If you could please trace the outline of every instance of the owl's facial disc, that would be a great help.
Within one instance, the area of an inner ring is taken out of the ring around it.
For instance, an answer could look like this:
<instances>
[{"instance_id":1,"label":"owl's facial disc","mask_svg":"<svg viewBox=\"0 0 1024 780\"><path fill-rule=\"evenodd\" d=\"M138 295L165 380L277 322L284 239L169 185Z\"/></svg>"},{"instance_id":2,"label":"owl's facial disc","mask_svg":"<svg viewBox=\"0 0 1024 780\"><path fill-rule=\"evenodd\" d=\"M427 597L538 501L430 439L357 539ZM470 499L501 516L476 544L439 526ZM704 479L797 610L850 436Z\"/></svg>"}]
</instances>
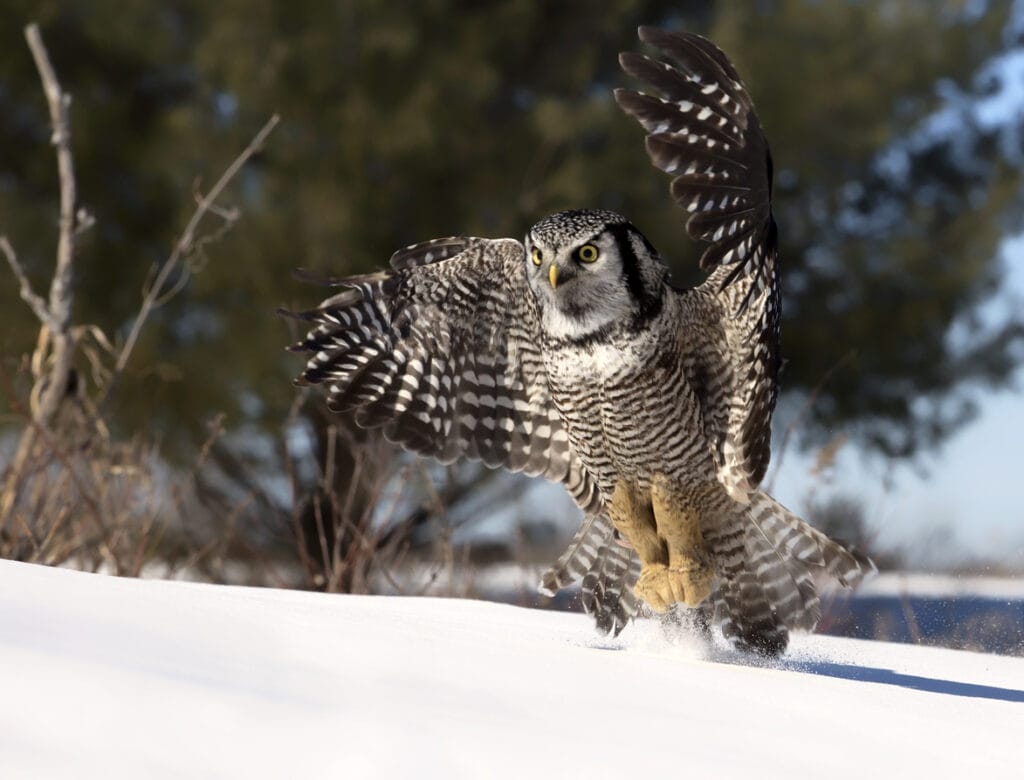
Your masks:
<instances>
[{"instance_id":1,"label":"owl's facial disc","mask_svg":"<svg viewBox=\"0 0 1024 780\"><path fill-rule=\"evenodd\" d=\"M531 288L538 302L546 332L556 338L581 338L602 328L615 321L629 316L633 308L628 289L623 282L622 262L614 236L606 229L597 233L576 237L565 244L545 240L546 236L528 235L529 254L528 271Z\"/></svg>"},{"instance_id":2,"label":"owl's facial disc","mask_svg":"<svg viewBox=\"0 0 1024 780\"><path fill-rule=\"evenodd\" d=\"M667 269L644 237L623 217L612 212L599 210L580 210L556 213L538 222L526 235L527 277L541 314L545 334L556 339L580 340L617 325L635 326L659 307Z\"/></svg>"}]
</instances>

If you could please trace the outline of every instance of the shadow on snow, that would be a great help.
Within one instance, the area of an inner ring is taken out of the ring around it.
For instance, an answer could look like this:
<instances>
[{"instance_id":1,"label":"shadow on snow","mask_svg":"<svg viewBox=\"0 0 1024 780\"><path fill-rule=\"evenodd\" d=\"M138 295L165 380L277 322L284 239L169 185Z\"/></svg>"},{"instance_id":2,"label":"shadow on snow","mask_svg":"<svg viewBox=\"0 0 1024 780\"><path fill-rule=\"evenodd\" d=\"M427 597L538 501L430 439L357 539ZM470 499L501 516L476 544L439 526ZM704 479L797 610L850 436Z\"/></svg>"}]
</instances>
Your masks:
<instances>
[{"instance_id":1,"label":"shadow on snow","mask_svg":"<svg viewBox=\"0 0 1024 780\"><path fill-rule=\"evenodd\" d=\"M820 661L791 661L783 660L771 665L782 670L807 673L849 680L889 685L927 692L974 698L982 698L1001 701L1024 703L1024 690L962 682L899 673L889 669Z\"/></svg>"}]
</instances>

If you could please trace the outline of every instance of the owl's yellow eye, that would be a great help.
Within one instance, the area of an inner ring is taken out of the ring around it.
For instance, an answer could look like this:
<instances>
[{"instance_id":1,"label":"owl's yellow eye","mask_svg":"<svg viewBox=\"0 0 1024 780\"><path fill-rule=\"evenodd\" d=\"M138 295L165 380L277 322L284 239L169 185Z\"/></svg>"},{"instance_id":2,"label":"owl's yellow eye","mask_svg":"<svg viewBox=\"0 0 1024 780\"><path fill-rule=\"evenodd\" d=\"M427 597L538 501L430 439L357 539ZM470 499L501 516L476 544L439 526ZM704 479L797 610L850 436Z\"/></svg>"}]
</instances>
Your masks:
<instances>
[{"instance_id":1,"label":"owl's yellow eye","mask_svg":"<svg viewBox=\"0 0 1024 780\"><path fill-rule=\"evenodd\" d=\"M532 249L531 257L532 261L535 266L540 266L542 263L542 255L541 251L537 247Z\"/></svg>"},{"instance_id":2,"label":"owl's yellow eye","mask_svg":"<svg viewBox=\"0 0 1024 780\"><path fill-rule=\"evenodd\" d=\"M576 254L578 259L585 263L592 263L598 258L599 254L598 248L592 244L586 244L578 248Z\"/></svg>"}]
</instances>

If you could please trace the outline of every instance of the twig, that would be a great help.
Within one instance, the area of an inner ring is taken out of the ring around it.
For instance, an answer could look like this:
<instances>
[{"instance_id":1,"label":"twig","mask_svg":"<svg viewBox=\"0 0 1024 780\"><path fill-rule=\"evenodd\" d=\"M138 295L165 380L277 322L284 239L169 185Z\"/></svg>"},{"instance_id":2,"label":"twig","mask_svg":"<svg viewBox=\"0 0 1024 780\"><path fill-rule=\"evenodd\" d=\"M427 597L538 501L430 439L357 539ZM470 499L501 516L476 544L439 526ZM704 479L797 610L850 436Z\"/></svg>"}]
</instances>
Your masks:
<instances>
[{"instance_id":1,"label":"twig","mask_svg":"<svg viewBox=\"0 0 1024 780\"><path fill-rule=\"evenodd\" d=\"M30 282L22 267L12 246L6 236L0 236L0 249L4 254L12 271L19 282L21 298L28 304L43 326L47 327L52 331L56 331L56 326L45 301L32 290Z\"/></svg>"},{"instance_id":2,"label":"twig","mask_svg":"<svg viewBox=\"0 0 1024 780\"><path fill-rule=\"evenodd\" d=\"M52 438L50 432L32 419L30 415L26 415L28 425L40 439L49 452L62 464L63 470L84 501L92 512L92 521L99 529L104 539L110 535L96 496L88 490L81 477L71 462L71 454L59 447L58 443ZM17 409L22 409L21 404L12 398L11 404Z\"/></svg>"},{"instance_id":3,"label":"twig","mask_svg":"<svg viewBox=\"0 0 1024 780\"><path fill-rule=\"evenodd\" d=\"M196 244L196 231L207 212L222 216L227 213L216 207L216 201L228 184L251 157L261 150L267 138L279 122L279 116L275 113L228 167L206 195L197 195L197 206L169 256L146 291L138 314L117 359L110 381L105 389L99 404L102 408L112 393L135 347L141 331L152 311L168 299L166 286L172 275Z\"/></svg>"}]
</instances>

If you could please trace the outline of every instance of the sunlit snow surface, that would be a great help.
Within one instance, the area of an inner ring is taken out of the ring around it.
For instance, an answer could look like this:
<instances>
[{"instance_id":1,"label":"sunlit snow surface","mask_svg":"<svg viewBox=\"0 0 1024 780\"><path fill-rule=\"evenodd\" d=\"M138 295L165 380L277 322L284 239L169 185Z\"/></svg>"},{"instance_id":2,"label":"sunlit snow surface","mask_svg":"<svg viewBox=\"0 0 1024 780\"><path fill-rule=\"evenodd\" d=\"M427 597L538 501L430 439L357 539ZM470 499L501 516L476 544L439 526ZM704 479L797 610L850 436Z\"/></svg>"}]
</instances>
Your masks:
<instances>
[{"instance_id":1,"label":"sunlit snow surface","mask_svg":"<svg viewBox=\"0 0 1024 780\"><path fill-rule=\"evenodd\" d=\"M648 624L632 627L615 643L595 636L587 618L472 601L344 596L121 579L0 561L0 778L250 778L572 777L625 779L646 771L672 777L1019 777L1024 756L1024 659L822 637L798 637L786 660L760 667L726 649L711 649Z\"/></svg>"}]
</instances>

